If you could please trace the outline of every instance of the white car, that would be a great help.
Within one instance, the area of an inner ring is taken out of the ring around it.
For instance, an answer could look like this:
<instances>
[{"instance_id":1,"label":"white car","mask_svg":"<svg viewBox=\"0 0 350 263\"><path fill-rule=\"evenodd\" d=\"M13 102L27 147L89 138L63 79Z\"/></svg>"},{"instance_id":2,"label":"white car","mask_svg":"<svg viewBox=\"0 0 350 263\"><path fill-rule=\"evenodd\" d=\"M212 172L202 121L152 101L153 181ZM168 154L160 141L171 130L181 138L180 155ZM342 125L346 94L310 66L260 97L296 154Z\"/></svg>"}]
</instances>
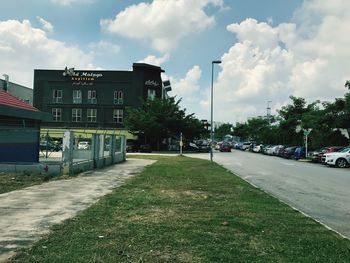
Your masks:
<instances>
[{"instance_id":1,"label":"white car","mask_svg":"<svg viewBox=\"0 0 350 263\"><path fill-rule=\"evenodd\" d=\"M324 154L325 158L325 163L331 166L335 166L341 168L345 168L350 162L350 147L347 147L342 150L343 151L337 152L333 152Z\"/></svg>"},{"instance_id":2,"label":"white car","mask_svg":"<svg viewBox=\"0 0 350 263\"><path fill-rule=\"evenodd\" d=\"M242 145L241 150L245 151L246 150L250 148L251 143L249 142L244 142Z\"/></svg>"},{"instance_id":3,"label":"white car","mask_svg":"<svg viewBox=\"0 0 350 263\"><path fill-rule=\"evenodd\" d=\"M275 146L276 145L272 145L265 148L265 154L269 155L273 155L273 149Z\"/></svg>"},{"instance_id":4,"label":"white car","mask_svg":"<svg viewBox=\"0 0 350 263\"><path fill-rule=\"evenodd\" d=\"M261 144L259 145L254 146L253 151L253 152L260 153L262 150L263 145Z\"/></svg>"},{"instance_id":5,"label":"white car","mask_svg":"<svg viewBox=\"0 0 350 263\"><path fill-rule=\"evenodd\" d=\"M89 142L85 141L81 141L80 143L79 141L77 148L82 150L86 150L90 149L90 145Z\"/></svg>"}]
</instances>

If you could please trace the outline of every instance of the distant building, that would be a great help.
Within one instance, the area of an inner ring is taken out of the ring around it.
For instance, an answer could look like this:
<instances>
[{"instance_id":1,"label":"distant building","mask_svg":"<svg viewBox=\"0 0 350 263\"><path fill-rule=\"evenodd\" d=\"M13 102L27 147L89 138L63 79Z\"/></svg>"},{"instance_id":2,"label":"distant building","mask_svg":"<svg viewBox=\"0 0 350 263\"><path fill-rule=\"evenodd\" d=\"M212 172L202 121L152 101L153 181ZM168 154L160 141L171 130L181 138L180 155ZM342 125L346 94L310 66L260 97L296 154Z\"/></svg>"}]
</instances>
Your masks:
<instances>
[{"instance_id":1,"label":"distant building","mask_svg":"<svg viewBox=\"0 0 350 263\"><path fill-rule=\"evenodd\" d=\"M33 105L33 89L14 83L6 80L7 75L3 75L5 76L5 79L0 79L0 89L5 90L9 93L16 97L18 99L27 103L31 105Z\"/></svg>"},{"instance_id":2,"label":"distant building","mask_svg":"<svg viewBox=\"0 0 350 263\"><path fill-rule=\"evenodd\" d=\"M61 70L52 70L38 69L34 70L34 106L39 109L52 115L52 120L43 122L42 126L47 128L94 129L123 129L125 116L126 108L140 106L143 100L150 98L167 98L166 92L171 90L169 81L163 85L160 73L165 72L159 67L142 63L134 63L132 71L79 70L65 68Z\"/></svg>"},{"instance_id":3,"label":"distant building","mask_svg":"<svg viewBox=\"0 0 350 263\"><path fill-rule=\"evenodd\" d=\"M50 117L32 106L18 99L14 96L2 89L0 89L0 163L39 163L39 149L40 127L41 121Z\"/></svg>"}]
</instances>

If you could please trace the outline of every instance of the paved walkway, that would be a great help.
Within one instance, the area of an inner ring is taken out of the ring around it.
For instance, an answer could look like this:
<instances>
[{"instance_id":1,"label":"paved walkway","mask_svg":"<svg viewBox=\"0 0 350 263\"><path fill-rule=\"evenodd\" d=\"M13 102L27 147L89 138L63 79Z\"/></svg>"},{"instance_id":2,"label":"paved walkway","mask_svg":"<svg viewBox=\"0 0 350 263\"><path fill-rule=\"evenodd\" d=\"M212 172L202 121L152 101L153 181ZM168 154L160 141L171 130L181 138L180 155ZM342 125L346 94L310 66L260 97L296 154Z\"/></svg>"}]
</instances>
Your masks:
<instances>
[{"instance_id":1,"label":"paved walkway","mask_svg":"<svg viewBox=\"0 0 350 263\"><path fill-rule=\"evenodd\" d=\"M112 191L113 188L118 187L127 181L126 180L142 171L144 167L153 163L155 161L136 159L129 159L124 163L108 167L102 170L93 171L87 175L67 180L52 181L41 185L32 186L25 189L11 192L0 195L0 262L6 261L8 257L13 255L15 249L29 246L43 235L48 232L51 226L72 217L82 210L97 202L100 197Z\"/></svg>"}]
</instances>

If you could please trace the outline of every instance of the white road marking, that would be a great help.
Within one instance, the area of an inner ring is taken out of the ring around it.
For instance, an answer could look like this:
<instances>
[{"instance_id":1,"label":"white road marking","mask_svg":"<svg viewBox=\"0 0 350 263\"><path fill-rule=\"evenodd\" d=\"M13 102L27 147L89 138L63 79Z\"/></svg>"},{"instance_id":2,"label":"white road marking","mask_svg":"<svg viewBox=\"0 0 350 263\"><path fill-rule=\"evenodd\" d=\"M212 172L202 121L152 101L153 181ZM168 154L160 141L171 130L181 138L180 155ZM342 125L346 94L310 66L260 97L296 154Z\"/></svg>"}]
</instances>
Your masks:
<instances>
[{"instance_id":1,"label":"white road marking","mask_svg":"<svg viewBox=\"0 0 350 263\"><path fill-rule=\"evenodd\" d=\"M281 162L281 164L289 166L295 166L295 164L291 163Z\"/></svg>"}]
</instances>

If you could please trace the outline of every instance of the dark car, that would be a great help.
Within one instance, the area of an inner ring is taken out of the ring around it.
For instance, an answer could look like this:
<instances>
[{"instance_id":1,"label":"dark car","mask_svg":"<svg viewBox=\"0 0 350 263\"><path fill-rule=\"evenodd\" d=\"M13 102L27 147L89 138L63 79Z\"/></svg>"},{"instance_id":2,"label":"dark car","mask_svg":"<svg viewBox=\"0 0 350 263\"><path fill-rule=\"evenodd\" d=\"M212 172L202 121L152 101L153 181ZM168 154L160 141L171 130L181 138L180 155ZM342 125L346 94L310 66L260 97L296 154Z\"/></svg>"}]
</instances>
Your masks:
<instances>
[{"instance_id":1,"label":"dark car","mask_svg":"<svg viewBox=\"0 0 350 263\"><path fill-rule=\"evenodd\" d=\"M285 148L283 152L282 157L285 158L289 159L293 157L296 149L298 147L296 146L293 146Z\"/></svg>"},{"instance_id":2,"label":"dark car","mask_svg":"<svg viewBox=\"0 0 350 263\"><path fill-rule=\"evenodd\" d=\"M134 140L129 140L128 138L126 145L126 152L138 152L139 150L139 148L136 141Z\"/></svg>"},{"instance_id":3,"label":"dark car","mask_svg":"<svg viewBox=\"0 0 350 263\"><path fill-rule=\"evenodd\" d=\"M219 150L221 152L231 152L231 145L229 143L225 143L225 142L221 144Z\"/></svg>"},{"instance_id":4,"label":"dark car","mask_svg":"<svg viewBox=\"0 0 350 263\"><path fill-rule=\"evenodd\" d=\"M144 153L148 153L152 152L151 147L151 145L149 144L142 144L141 146L140 144L139 151Z\"/></svg>"},{"instance_id":5,"label":"dark car","mask_svg":"<svg viewBox=\"0 0 350 263\"><path fill-rule=\"evenodd\" d=\"M278 154L279 157L283 157L284 151L285 149L289 147L290 146L286 146L282 145L278 150L277 156Z\"/></svg>"},{"instance_id":6,"label":"dark car","mask_svg":"<svg viewBox=\"0 0 350 263\"><path fill-rule=\"evenodd\" d=\"M201 152L210 152L211 147L210 143L206 140L198 140L194 142L194 143L196 147L193 147L196 151Z\"/></svg>"},{"instance_id":7,"label":"dark car","mask_svg":"<svg viewBox=\"0 0 350 263\"><path fill-rule=\"evenodd\" d=\"M48 151L58 151L62 150L62 145L59 143L48 141L40 141L39 149L41 152Z\"/></svg>"}]
</instances>

